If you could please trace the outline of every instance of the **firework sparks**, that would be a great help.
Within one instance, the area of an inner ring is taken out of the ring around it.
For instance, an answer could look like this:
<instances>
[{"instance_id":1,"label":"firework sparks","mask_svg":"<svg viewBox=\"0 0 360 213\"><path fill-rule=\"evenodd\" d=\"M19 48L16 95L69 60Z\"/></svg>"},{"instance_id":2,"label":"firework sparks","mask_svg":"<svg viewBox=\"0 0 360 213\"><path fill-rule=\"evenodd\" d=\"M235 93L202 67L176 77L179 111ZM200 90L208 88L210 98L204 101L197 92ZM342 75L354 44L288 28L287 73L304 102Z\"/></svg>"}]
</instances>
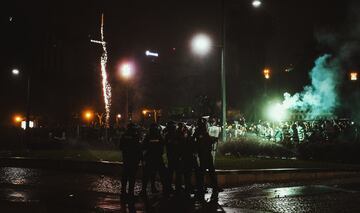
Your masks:
<instances>
[{"instance_id":1,"label":"firework sparks","mask_svg":"<svg viewBox=\"0 0 360 213\"><path fill-rule=\"evenodd\" d=\"M101 41L93 40L91 40L91 42L101 44L103 49L103 53L101 57L101 70L102 82L103 92L105 107L105 114L106 112L105 120L105 124L108 129L109 125L110 116L111 98L111 87L108 81L107 77L106 66L108 57L107 56L106 42L104 40L104 29L103 31L104 25L104 16L102 13L101 22Z\"/></svg>"}]
</instances>

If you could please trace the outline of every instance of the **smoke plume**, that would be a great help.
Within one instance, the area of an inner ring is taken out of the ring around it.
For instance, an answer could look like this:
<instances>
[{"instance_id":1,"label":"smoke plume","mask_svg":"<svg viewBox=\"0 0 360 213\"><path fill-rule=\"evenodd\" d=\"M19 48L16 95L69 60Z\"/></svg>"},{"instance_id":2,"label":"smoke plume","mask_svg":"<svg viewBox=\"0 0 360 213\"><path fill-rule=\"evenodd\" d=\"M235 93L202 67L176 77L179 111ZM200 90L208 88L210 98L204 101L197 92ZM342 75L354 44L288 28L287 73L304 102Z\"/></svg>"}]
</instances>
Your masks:
<instances>
[{"instance_id":1,"label":"smoke plume","mask_svg":"<svg viewBox=\"0 0 360 213\"><path fill-rule=\"evenodd\" d=\"M337 59L333 59L330 54L326 54L321 56L315 61L315 65L309 74L311 79L311 85L305 86L303 91L299 93L292 95L286 92L284 95L283 107L286 109L304 111L307 115L307 119L313 119L324 116L331 116L335 109L338 102L338 96L337 87L339 83L339 77L340 67Z\"/></svg>"}]
</instances>

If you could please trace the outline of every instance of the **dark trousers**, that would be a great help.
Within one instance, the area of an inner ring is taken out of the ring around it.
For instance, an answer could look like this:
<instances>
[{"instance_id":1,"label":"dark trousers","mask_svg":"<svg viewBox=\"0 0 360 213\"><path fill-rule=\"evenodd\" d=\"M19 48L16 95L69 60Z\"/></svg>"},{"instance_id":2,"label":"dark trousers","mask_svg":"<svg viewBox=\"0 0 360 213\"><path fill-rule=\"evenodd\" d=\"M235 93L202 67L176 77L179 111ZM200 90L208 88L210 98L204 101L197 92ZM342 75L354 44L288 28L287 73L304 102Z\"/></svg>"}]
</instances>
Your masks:
<instances>
[{"instance_id":1,"label":"dark trousers","mask_svg":"<svg viewBox=\"0 0 360 213\"><path fill-rule=\"evenodd\" d=\"M187 192L189 195L194 188L192 184L192 179L193 171L195 171L195 178L197 186L201 182L200 179L200 171L199 173L200 168L195 157L193 156L185 155L181 157L180 166L180 175L184 177L185 190L186 194Z\"/></svg>"},{"instance_id":2,"label":"dark trousers","mask_svg":"<svg viewBox=\"0 0 360 213\"><path fill-rule=\"evenodd\" d=\"M214 165L213 162L213 158L210 152L209 154L199 156L200 163L199 174L198 173L199 177L198 191L200 196L203 196L205 192L204 191L204 182L205 174L208 172L210 183L210 187L211 187L213 191L212 190L213 195L217 195L218 193L218 185L217 178Z\"/></svg>"},{"instance_id":3,"label":"dark trousers","mask_svg":"<svg viewBox=\"0 0 360 213\"><path fill-rule=\"evenodd\" d=\"M124 194L126 193L127 185L128 183L128 194L130 195L134 195L134 189L136 177L136 173L138 168L138 162L124 162L123 167L123 169L121 179L121 193Z\"/></svg>"},{"instance_id":4,"label":"dark trousers","mask_svg":"<svg viewBox=\"0 0 360 213\"><path fill-rule=\"evenodd\" d=\"M179 157L175 155L175 156L170 153L168 155L168 180L170 184L173 182L175 176L175 185L176 189L180 189L181 187L181 178L180 165L180 161Z\"/></svg>"},{"instance_id":5,"label":"dark trousers","mask_svg":"<svg viewBox=\"0 0 360 213\"><path fill-rule=\"evenodd\" d=\"M167 172L166 168L161 158L159 159L154 158L150 158L146 160L143 177L142 184L142 188L145 192L150 178L153 176L157 173L159 173L160 179L163 186L163 190L164 192L168 192L169 188L169 184Z\"/></svg>"}]
</instances>

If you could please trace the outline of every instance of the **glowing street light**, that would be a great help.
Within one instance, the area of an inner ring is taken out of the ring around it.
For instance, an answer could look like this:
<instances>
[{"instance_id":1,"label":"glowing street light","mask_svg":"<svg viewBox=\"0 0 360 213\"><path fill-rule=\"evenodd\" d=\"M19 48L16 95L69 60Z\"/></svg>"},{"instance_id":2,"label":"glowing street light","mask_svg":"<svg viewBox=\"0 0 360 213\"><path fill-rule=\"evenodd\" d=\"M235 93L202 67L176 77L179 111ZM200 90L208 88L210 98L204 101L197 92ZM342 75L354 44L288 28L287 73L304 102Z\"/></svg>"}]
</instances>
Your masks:
<instances>
[{"instance_id":1,"label":"glowing street light","mask_svg":"<svg viewBox=\"0 0 360 213\"><path fill-rule=\"evenodd\" d=\"M252 2L252 6L255 8L259 8L262 4L263 3L259 0L253 0Z\"/></svg>"},{"instance_id":2,"label":"glowing street light","mask_svg":"<svg viewBox=\"0 0 360 213\"><path fill-rule=\"evenodd\" d=\"M21 73L20 72L19 70L15 68L15 69L12 70L12 74L15 76L17 76Z\"/></svg>"},{"instance_id":3,"label":"glowing street light","mask_svg":"<svg viewBox=\"0 0 360 213\"><path fill-rule=\"evenodd\" d=\"M197 54L202 56L206 54L210 51L212 45L211 42L210 38L207 35L203 34L198 34L193 39L192 38L191 45L193 52Z\"/></svg>"},{"instance_id":4,"label":"glowing street light","mask_svg":"<svg viewBox=\"0 0 360 213\"><path fill-rule=\"evenodd\" d=\"M21 123L23 120L22 116L18 115L15 115L13 119L15 123Z\"/></svg>"},{"instance_id":5,"label":"glowing street light","mask_svg":"<svg viewBox=\"0 0 360 213\"><path fill-rule=\"evenodd\" d=\"M123 64L122 64L120 69L121 73L121 76L126 79L129 79L133 74L133 72L131 64L127 63Z\"/></svg>"},{"instance_id":6,"label":"glowing street light","mask_svg":"<svg viewBox=\"0 0 360 213\"><path fill-rule=\"evenodd\" d=\"M264 77L266 79L270 79L271 71L269 68L265 68L263 71Z\"/></svg>"},{"instance_id":7,"label":"glowing street light","mask_svg":"<svg viewBox=\"0 0 360 213\"><path fill-rule=\"evenodd\" d=\"M353 81L357 81L358 77L358 73L356 72L351 72L350 75L350 80Z\"/></svg>"},{"instance_id":8,"label":"glowing street light","mask_svg":"<svg viewBox=\"0 0 360 213\"><path fill-rule=\"evenodd\" d=\"M221 139L224 143L226 140L226 133L224 129L226 125L226 117L227 107L226 100L226 84L225 63L225 19L223 19L222 32L222 38L221 45L217 46L221 49L221 99L221 110L222 126L223 130L221 135ZM192 40L191 44L193 52L201 56L202 56L208 53L213 45L210 39L207 35L203 34L197 34ZM223 9L225 12L225 0L223 0Z\"/></svg>"},{"instance_id":9,"label":"glowing street light","mask_svg":"<svg viewBox=\"0 0 360 213\"><path fill-rule=\"evenodd\" d=\"M30 82L31 82L30 74L29 72L25 72L25 75L27 79L27 88L26 105L26 110L25 123L26 125L25 129L27 130L29 126L30 120L30 84L31 86ZM21 73L19 69L15 68L11 70L12 75L15 76L19 76Z\"/></svg>"},{"instance_id":10,"label":"glowing street light","mask_svg":"<svg viewBox=\"0 0 360 213\"><path fill-rule=\"evenodd\" d=\"M125 79L127 80L131 78L133 75L133 69L132 64L128 63L125 63L120 66L120 68L121 76ZM125 117L124 117L126 124L129 120L129 88L129 84L127 81L126 86L126 103L125 110L126 110L124 114L125 114ZM131 115L130 118L131 120Z\"/></svg>"},{"instance_id":11,"label":"glowing street light","mask_svg":"<svg viewBox=\"0 0 360 213\"><path fill-rule=\"evenodd\" d=\"M83 115L84 119L89 122L90 121L93 119L94 115L94 113L92 111L88 110L84 112Z\"/></svg>"}]
</instances>

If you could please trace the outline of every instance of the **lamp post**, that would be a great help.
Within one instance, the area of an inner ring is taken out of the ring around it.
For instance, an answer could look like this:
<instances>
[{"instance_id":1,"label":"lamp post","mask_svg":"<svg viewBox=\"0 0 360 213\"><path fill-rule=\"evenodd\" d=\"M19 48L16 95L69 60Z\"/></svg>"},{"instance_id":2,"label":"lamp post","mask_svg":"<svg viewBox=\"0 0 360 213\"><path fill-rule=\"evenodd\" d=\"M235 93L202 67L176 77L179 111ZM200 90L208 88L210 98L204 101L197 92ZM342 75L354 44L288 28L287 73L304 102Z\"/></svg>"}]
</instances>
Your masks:
<instances>
[{"instance_id":1,"label":"lamp post","mask_svg":"<svg viewBox=\"0 0 360 213\"><path fill-rule=\"evenodd\" d=\"M83 112L83 118L85 121L86 123L87 121L89 128L91 125L92 120L93 122L94 112L90 110L87 110Z\"/></svg>"},{"instance_id":2,"label":"lamp post","mask_svg":"<svg viewBox=\"0 0 360 213\"><path fill-rule=\"evenodd\" d=\"M212 45L211 39L206 35L204 34L199 34L195 36L192 40L191 44L193 52L198 55L203 56L207 54L210 50L212 46L219 47L221 50L221 83L221 110L222 130L221 139L223 142L226 141L226 133L225 129L226 125L226 111L227 107L226 100L226 82L225 61L225 24L223 24L222 33L222 40L221 45L218 46Z\"/></svg>"},{"instance_id":3,"label":"lamp post","mask_svg":"<svg viewBox=\"0 0 360 213\"><path fill-rule=\"evenodd\" d=\"M132 65L129 63L125 63L120 66L120 73L123 79L124 79L127 81L125 85L126 89L126 98L125 112L124 119L126 123L127 124L129 120L129 82L128 82L131 77L132 77L133 73Z\"/></svg>"},{"instance_id":4,"label":"lamp post","mask_svg":"<svg viewBox=\"0 0 360 213\"><path fill-rule=\"evenodd\" d=\"M116 116L116 124L117 128L120 128L120 121L121 117L122 117L120 113L119 112Z\"/></svg>"},{"instance_id":5,"label":"lamp post","mask_svg":"<svg viewBox=\"0 0 360 213\"><path fill-rule=\"evenodd\" d=\"M30 82L31 84L30 74L28 73L26 73L27 88L26 103L26 111L25 120L26 124L25 127L25 131L28 131L30 119ZM13 69L12 70L12 74L13 76L17 76L21 75L22 72L19 69L15 68Z\"/></svg>"},{"instance_id":6,"label":"lamp post","mask_svg":"<svg viewBox=\"0 0 360 213\"><path fill-rule=\"evenodd\" d=\"M226 140L226 131L225 131L227 120L227 109L226 86L226 68L225 64L226 42L226 18L225 14L226 10L225 4L225 0L222 0L222 20L221 45L216 47L220 47L221 51L221 110L222 130L221 139L224 143ZM212 45L210 38L203 34L197 34L192 40L191 45L194 53L202 56L206 54L210 50ZM253 0L251 5L255 8L259 8L262 4L261 0Z\"/></svg>"},{"instance_id":7,"label":"lamp post","mask_svg":"<svg viewBox=\"0 0 360 213\"><path fill-rule=\"evenodd\" d=\"M268 87L268 81L270 80L271 76L271 70L268 68L264 68L263 72L264 78L264 93L265 97L267 97Z\"/></svg>"}]
</instances>

